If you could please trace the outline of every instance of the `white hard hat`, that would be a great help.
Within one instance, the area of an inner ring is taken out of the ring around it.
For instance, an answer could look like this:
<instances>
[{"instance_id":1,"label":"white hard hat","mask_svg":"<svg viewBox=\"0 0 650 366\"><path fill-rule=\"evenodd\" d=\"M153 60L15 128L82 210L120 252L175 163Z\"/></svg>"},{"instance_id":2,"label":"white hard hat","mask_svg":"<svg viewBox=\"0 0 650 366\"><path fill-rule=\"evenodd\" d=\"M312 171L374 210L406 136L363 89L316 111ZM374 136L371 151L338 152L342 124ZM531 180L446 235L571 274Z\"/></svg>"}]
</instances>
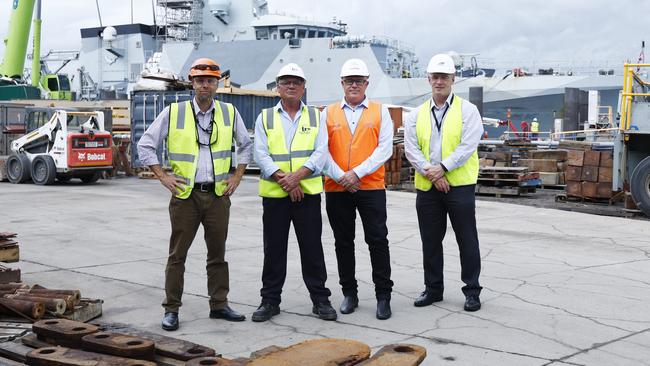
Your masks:
<instances>
[{"instance_id":1,"label":"white hard hat","mask_svg":"<svg viewBox=\"0 0 650 366\"><path fill-rule=\"evenodd\" d=\"M301 67L294 63L289 63L281 68L278 73L276 77L277 78L279 78L285 76L293 76L301 78L304 80L306 80L304 73Z\"/></svg>"},{"instance_id":2,"label":"white hard hat","mask_svg":"<svg viewBox=\"0 0 650 366\"><path fill-rule=\"evenodd\" d=\"M355 76L361 76L368 77L369 73L367 65L362 60L355 58L346 61L343 65L341 69L340 77Z\"/></svg>"},{"instance_id":3,"label":"white hard hat","mask_svg":"<svg viewBox=\"0 0 650 366\"><path fill-rule=\"evenodd\" d=\"M434 73L455 74L456 70L452 57L447 54L437 54L432 57L429 62L427 68L427 73Z\"/></svg>"},{"instance_id":4,"label":"white hard hat","mask_svg":"<svg viewBox=\"0 0 650 366\"><path fill-rule=\"evenodd\" d=\"M533 122L537 122L537 118L535 118L537 117L533 118L532 122L533 120Z\"/></svg>"}]
</instances>

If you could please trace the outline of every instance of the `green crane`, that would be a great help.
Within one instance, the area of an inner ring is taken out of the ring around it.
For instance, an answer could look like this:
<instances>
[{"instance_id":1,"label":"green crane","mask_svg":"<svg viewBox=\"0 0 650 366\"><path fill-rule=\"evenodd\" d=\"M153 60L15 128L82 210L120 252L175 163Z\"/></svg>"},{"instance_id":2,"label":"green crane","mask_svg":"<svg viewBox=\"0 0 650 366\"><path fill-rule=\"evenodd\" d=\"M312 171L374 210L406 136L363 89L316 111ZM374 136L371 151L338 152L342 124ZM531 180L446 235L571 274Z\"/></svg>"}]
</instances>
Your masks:
<instances>
[{"instance_id":1,"label":"green crane","mask_svg":"<svg viewBox=\"0 0 650 366\"><path fill-rule=\"evenodd\" d=\"M41 75L40 54L40 37L41 23L40 0L13 0L8 35L4 42L6 47L3 61L0 65L0 100L25 99L39 99L41 94L39 84L49 99L71 99L70 84L66 75ZM34 27L32 74L32 86L25 83L23 73L29 36L31 27L31 21L36 3L36 16L33 21Z\"/></svg>"}]
</instances>

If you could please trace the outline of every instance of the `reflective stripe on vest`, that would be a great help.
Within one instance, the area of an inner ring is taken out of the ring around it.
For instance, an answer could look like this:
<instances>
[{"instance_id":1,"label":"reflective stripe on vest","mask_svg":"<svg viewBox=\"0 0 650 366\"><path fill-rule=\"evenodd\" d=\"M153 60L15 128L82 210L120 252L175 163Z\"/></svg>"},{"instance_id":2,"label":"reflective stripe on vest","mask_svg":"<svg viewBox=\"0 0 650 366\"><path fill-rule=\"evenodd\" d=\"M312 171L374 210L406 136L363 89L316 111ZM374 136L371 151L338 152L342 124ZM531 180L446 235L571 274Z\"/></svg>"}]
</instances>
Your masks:
<instances>
[{"instance_id":1,"label":"reflective stripe on vest","mask_svg":"<svg viewBox=\"0 0 650 366\"><path fill-rule=\"evenodd\" d=\"M267 136L269 153L275 164L284 172L296 172L308 161L315 148L315 142L319 128L319 113L315 108L304 106L295 134L291 142L291 150L287 151L285 136L280 114L276 108L263 109L262 114L262 122ZM259 195L263 197L278 198L289 196L275 181L270 179L260 179L259 188ZM300 186L305 194L320 194L323 190L322 179L321 175L312 176L300 180Z\"/></svg>"},{"instance_id":2,"label":"reflective stripe on vest","mask_svg":"<svg viewBox=\"0 0 650 366\"><path fill-rule=\"evenodd\" d=\"M462 131L462 106L463 99L455 95L445 117L442 128L442 142L441 155L443 160L452 154L461 141ZM432 130L431 105L432 101L430 100L419 107L419 110L416 123L416 134L419 146L427 161L430 161L430 145ZM445 173L445 176L451 186L459 186L472 184L476 184L478 175L478 155L475 150L471 157L466 161L464 165ZM425 177L416 171L415 180L415 185L417 190L427 191L432 188L432 183Z\"/></svg>"},{"instance_id":3,"label":"reflective stripe on vest","mask_svg":"<svg viewBox=\"0 0 650 366\"><path fill-rule=\"evenodd\" d=\"M354 134L352 134L344 111L339 103L330 104L327 108L327 122L329 151L334 161L343 171L349 171L361 164L370 157L378 146L381 123L381 104L369 101L368 108L364 108ZM385 189L384 179L385 169L383 164L376 171L361 178L360 190L368 190ZM336 191L345 191L344 187L340 185L333 179L325 177L325 191L329 192Z\"/></svg>"},{"instance_id":4,"label":"reflective stripe on vest","mask_svg":"<svg viewBox=\"0 0 650 366\"><path fill-rule=\"evenodd\" d=\"M191 101L178 103L171 103L170 108L170 114L169 135L167 140L169 160L173 170L174 175L185 180L187 185L175 196L184 200L189 197L194 185L198 162L199 146L196 140L197 133L195 120L192 112ZM209 141L217 141L210 146L214 174L215 194L222 196L227 186L226 181L231 166L233 133L234 108L232 104L215 101L215 110L213 123L216 123Z\"/></svg>"},{"instance_id":5,"label":"reflective stripe on vest","mask_svg":"<svg viewBox=\"0 0 650 366\"><path fill-rule=\"evenodd\" d=\"M539 133L539 123L537 122L532 122L531 125L531 132L537 133L538 131Z\"/></svg>"}]
</instances>

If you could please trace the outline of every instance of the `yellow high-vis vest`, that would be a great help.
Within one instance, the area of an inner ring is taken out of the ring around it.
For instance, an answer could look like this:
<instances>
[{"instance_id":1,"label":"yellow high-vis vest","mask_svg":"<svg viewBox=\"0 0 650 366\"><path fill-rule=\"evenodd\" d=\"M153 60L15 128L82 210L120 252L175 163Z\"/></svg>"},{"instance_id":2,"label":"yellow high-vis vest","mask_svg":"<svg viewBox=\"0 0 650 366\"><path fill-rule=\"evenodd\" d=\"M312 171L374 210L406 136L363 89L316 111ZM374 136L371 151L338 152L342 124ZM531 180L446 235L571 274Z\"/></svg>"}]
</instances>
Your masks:
<instances>
[{"instance_id":1,"label":"yellow high-vis vest","mask_svg":"<svg viewBox=\"0 0 650 366\"><path fill-rule=\"evenodd\" d=\"M194 185L198 162L199 150L197 139L198 134L195 117L191 105L192 101L177 103L171 103L170 110L169 132L167 142L168 154L174 175L185 180L185 186L175 197L186 200L190 195ZM215 101L213 123L217 125L213 127L210 142L215 141L210 147L213 163L215 194L222 196L227 186L226 180L231 166L234 116L234 108L232 104Z\"/></svg>"},{"instance_id":2,"label":"yellow high-vis vest","mask_svg":"<svg viewBox=\"0 0 650 366\"><path fill-rule=\"evenodd\" d=\"M461 141L462 133L462 111L461 107L463 99L454 95L448 110L446 114L442 128L442 140L441 155L443 160L452 154ZM430 160L430 142L432 133L431 110L432 99L420 105L416 123L416 134L419 147L428 162ZM477 151L474 151L471 157L461 166L445 173L445 176L451 186L461 186L465 185L476 184L478 176L479 165ZM426 177L416 171L415 180L415 185L417 190L427 191L431 189L433 185Z\"/></svg>"},{"instance_id":3,"label":"yellow high-vis vest","mask_svg":"<svg viewBox=\"0 0 650 366\"><path fill-rule=\"evenodd\" d=\"M276 107L262 110L262 121L268 141L268 151L275 164L284 172L296 172L307 162L314 151L316 138L319 131L320 119L320 113L313 107L304 106L301 112L301 116L294 136L291 142L290 151L287 150L285 136L280 114ZM289 196L279 184L269 177L269 179L260 179L259 188L259 196L273 198L281 198ZM318 175L301 180L300 186L305 194L320 194L323 190L322 176Z\"/></svg>"}]
</instances>

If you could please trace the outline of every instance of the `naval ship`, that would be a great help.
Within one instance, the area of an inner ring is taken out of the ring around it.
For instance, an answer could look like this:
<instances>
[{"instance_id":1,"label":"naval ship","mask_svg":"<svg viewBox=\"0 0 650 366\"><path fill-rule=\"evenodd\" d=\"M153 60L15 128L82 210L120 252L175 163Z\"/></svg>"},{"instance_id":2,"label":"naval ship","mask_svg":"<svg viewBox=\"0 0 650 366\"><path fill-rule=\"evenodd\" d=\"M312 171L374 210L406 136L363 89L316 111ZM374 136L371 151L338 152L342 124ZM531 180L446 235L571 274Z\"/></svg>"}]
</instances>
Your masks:
<instances>
[{"instance_id":1,"label":"naval ship","mask_svg":"<svg viewBox=\"0 0 650 366\"><path fill-rule=\"evenodd\" d=\"M430 97L431 90L424 73L427 59L420 63L412 46L393 38L355 34L348 31L348 25L341 20L321 21L270 11L267 0L157 0L156 25L133 24L81 29L82 43L80 62L85 67L80 76L83 91L110 90L118 96L127 94L139 80L142 73L172 73L184 78L193 60L199 57L210 57L216 59L223 70L229 70L231 83L247 89L265 90L274 88L276 72L286 63L295 62L303 68L307 77L307 100L309 104L324 105L341 99L342 93L338 76L340 68L348 58L360 58L367 64L371 75L367 94L373 99L384 103L414 108ZM500 76L492 70L479 68L474 61L465 66L464 59L455 53L458 72L453 92L468 99L470 87L483 87L483 116L504 120L507 108L512 110L512 120L539 120L543 130L550 130L555 117L562 117L565 87L601 91L599 104L612 106L615 111L623 76L610 71L592 75L558 74L546 71L531 75L518 69Z\"/></svg>"}]
</instances>

